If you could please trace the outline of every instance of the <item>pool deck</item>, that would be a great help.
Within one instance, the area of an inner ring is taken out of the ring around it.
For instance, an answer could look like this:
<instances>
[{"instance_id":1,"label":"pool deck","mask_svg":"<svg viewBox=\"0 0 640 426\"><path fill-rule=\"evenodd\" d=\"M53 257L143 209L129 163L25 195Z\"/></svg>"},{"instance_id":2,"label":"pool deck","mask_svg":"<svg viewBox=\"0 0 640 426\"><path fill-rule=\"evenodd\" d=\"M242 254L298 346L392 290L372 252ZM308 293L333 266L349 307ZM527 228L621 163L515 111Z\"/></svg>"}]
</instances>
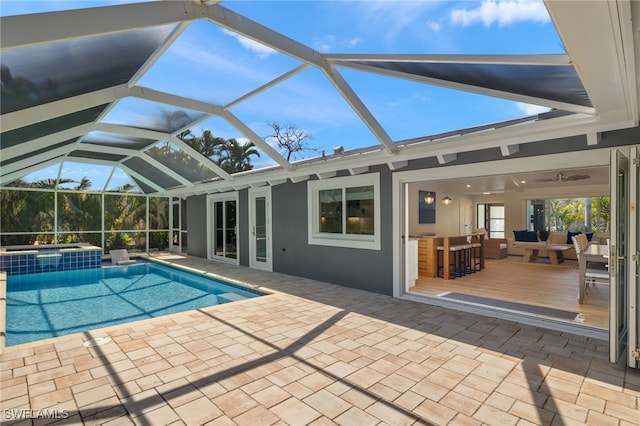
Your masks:
<instances>
[{"instance_id":1,"label":"pool deck","mask_svg":"<svg viewBox=\"0 0 640 426\"><path fill-rule=\"evenodd\" d=\"M636 425L640 424L640 371L608 363L608 342L411 302L307 279L170 254L161 254L154 257L274 292L266 296L9 348L0 357L2 424L55 424L162 425L166 424L315 425L437 424L466 425ZM82 342L107 336L113 340L101 346L85 347Z\"/></svg>"}]
</instances>

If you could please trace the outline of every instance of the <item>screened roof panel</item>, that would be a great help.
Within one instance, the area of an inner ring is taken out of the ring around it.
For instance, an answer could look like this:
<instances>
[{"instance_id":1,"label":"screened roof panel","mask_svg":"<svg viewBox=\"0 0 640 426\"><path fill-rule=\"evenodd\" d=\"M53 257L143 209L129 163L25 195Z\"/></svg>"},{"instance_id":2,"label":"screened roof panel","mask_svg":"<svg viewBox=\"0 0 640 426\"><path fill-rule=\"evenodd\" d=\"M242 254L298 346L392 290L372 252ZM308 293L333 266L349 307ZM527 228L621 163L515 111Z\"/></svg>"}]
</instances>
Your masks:
<instances>
[{"instance_id":1,"label":"screened roof panel","mask_svg":"<svg viewBox=\"0 0 640 426\"><path fill-rule=\"evenodd\" d=\"M123 148L135 150L143 149L157 141L148 139L107 132L97 131L90 132L83 138L82 143Z\"/></svg>"},{"instance_id":2,"label":"screened roof panel","mask_svg":"<svg viewBox=\"0 0 640 426\"><path fill-rule=\"evenodd\" d=\"M163 142L149 149L144 152L167 167L177 173L194 183L206 180L210 180L219 177L213 171L184 152L175 144Z\"/></svg>"},{"instance_id":3,"label":"screened roof panel","mask_svg":"<svg viewBox=\"0 0 640 426\"><path fill-rule=\"evenodd\" d=\"M138 193L142 192L142 191L136 182L126 173L120 168L116 167L113 172L106 186L105 191L112 192L125 192ZM151 190L145 192L155 192L152 188Z\"/></svg>"},{"instance_id":4,"label":"screened roof panel","mask_svg":"<svg viewBox=\"0 0 640 426\"><path fill-rule=\"evenodd\" d=\"M133 97L128 97L118 101L100 121L104 123L127 126L168 133L173 133L204 117L204 113L194 111L174 106Z\"/></svg>"},{"instance_id":5,"label":"screened roof panel","mask_svg":"<svg viewBox=\"0 0 640 426\"><path fill-rule=\"evenodd\" d=\"M68 140L55 144L49 145L46 147L37 150L31 151L21 155L14 157L10 159L0 161L0 166L6 166L15 162L23 160L28 159L39 154L45 153L51 150L58 148L75 143L77 139L76 138Z\"/></svg>"},{"instance_id":6,"label":"screened roof panel","mask_svg":"<svg viewBox=\"0 0 640 426\"><path fill-rule=\"evenodd\" d=\"M58 189L76 190L80 189L88 191L102 191L104 188L113 170L113 166L108 166L75 162L69 161L65 161L62 167Z\"/></svg>"},{"instance_id":7,"label":"screened roof panel","mask_svg":"<svg viewBox=\"0 0 640 426\"><path fill-rule=\"evenodd\" d=\"M163 188L170 188L180 186L180 182L164 173L139 157L133 157L126 160L122 163L132 170L144 177L155 183ZM156 192L155 190L151 190L151 192Z\"/></svg>"},{"instance_id":8,"label":"screened roof panel","mask_svg":"<svg viewBox=\"0 0 640 426\"><path fill-rule=\"evenodd\" d=\"M134 177L132 177L132 179L135 184L135 186L131 188L132 189L127 192L141 192L147 194L156 192L156 190L138 179Z\"/></svg>"},{"instance_id":9,"label":"screened roof panel","mask_svg":"<svg viewBox=\"0 0 640 426\"><path fill-rule=\"evenodd\" d=\"M171 25L77 39L67 40L39 45L3 50L0 60L2 65L2 88L1 111L6 113L118 85L127 83L156 50L176 26Z\"/></svg>"},{"instance_id":10,"label":"screened roof panel","mask_svg":"<svg viewBox=\"0 0 640 426\"><path fill-rule=\"evenodd\" d=\"M354 61L354 63L387 70L399 72L420 77L426 77L496 90L507 93L513 93L589 107L593 106L573 66L490 64L423 63L415 62L373 61L362 62Z\"/></svg>"},{"instance_id":11,"label":"screened roof panel","mask_svg":"<svg viewBox=\"0 0 640 426\"><path fill-rule=\"evenodd\" d=\"M0 136L0 145L4 148L13 146L70 128L95 121L108 105L101 105L96 107L90 108L40 122L27 126L4 132Z\"/></svg>"},{"instance_id":12,"label":"screened roof panel","mask_svg":"<svg viewBox=\"0 0 640 426\"><path fill-rule=\"evenodd\" d=\"M225 29L207 20L203 20L191 23L178 40L174 42L154 65L139 81L140 86L151 88L172 94L220 105L224 105L263 85L298 66L301 62L257 42ZM175 76L170 85L166 84L167 75Z\"/></svg>"}]
</instances>

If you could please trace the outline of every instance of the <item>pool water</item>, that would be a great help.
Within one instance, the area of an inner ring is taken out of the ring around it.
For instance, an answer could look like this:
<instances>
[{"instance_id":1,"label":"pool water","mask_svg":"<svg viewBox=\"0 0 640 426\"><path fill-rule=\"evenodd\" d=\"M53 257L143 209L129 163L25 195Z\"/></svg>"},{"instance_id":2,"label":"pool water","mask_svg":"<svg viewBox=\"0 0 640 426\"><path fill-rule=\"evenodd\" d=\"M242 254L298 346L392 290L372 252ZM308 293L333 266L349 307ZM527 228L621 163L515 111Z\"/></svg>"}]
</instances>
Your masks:
<instances>
[{"instance_id":1,"label":"pool water","mask_svg":"<svg viewBox=\"0 0 640 426\"><path fill-rule=\"evenodd\" d=\"M10 346L68 334L170 314L265 295L257 291L155 263L142 264L72 271L7 276L6 327L6 346Z\"/></svg>"}]
</instances>

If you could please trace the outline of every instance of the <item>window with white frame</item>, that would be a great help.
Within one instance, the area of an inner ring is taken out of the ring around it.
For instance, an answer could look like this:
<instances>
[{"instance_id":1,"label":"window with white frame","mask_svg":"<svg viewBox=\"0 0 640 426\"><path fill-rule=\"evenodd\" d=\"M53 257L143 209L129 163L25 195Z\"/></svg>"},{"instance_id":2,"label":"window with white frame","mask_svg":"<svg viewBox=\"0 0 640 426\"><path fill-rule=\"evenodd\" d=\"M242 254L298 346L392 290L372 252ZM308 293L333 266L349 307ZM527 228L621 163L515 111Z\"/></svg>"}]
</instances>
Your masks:
<instances>
[{"instance_id":1,"label":"window with white frame","mask_svg":"<svg viewBox=\"0 0 640 426\"><path fill-rule=\"evenodd\" d=\"M308 213L309 244L380 250L380 216L379 173L372 173L363 175L312 181L307 182L309 214Z\"/></svg>"}]
</instances>

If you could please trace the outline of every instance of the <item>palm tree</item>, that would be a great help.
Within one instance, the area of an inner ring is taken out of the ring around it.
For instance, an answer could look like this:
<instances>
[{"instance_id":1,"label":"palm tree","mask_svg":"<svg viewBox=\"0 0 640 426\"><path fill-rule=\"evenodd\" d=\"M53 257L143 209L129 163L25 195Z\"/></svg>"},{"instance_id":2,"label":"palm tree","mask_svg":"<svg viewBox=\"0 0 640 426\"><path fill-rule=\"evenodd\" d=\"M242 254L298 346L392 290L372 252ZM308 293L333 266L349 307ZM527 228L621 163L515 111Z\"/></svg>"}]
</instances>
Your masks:
<instances>
[{"instance_id":1,"label":"palm tree","mask_svg":"<svg viewBox=\"0 0 640 426\"><path fill-rule=\"evenodd\" d=\"M215 161L217 157L219 157L226 145L227 141L221 137L214 136L210 130L204 130L201 136L196 136L189 130L188 130L177 136L183 141L203 155Z\"/></svg>"},{"instance_id":2,"label":"palm tree","mask_svg":"<svg viewBox=\"0 0 640 426\"><path fill-rule=\"evenodd\" d=\"M233 173L250 170L254 167L251 163L251 156L255 155L261 157L254 143L249 141L243 144L232 138L227 140L218 164L228 173Z\"/></svg>"}]
</instances>

